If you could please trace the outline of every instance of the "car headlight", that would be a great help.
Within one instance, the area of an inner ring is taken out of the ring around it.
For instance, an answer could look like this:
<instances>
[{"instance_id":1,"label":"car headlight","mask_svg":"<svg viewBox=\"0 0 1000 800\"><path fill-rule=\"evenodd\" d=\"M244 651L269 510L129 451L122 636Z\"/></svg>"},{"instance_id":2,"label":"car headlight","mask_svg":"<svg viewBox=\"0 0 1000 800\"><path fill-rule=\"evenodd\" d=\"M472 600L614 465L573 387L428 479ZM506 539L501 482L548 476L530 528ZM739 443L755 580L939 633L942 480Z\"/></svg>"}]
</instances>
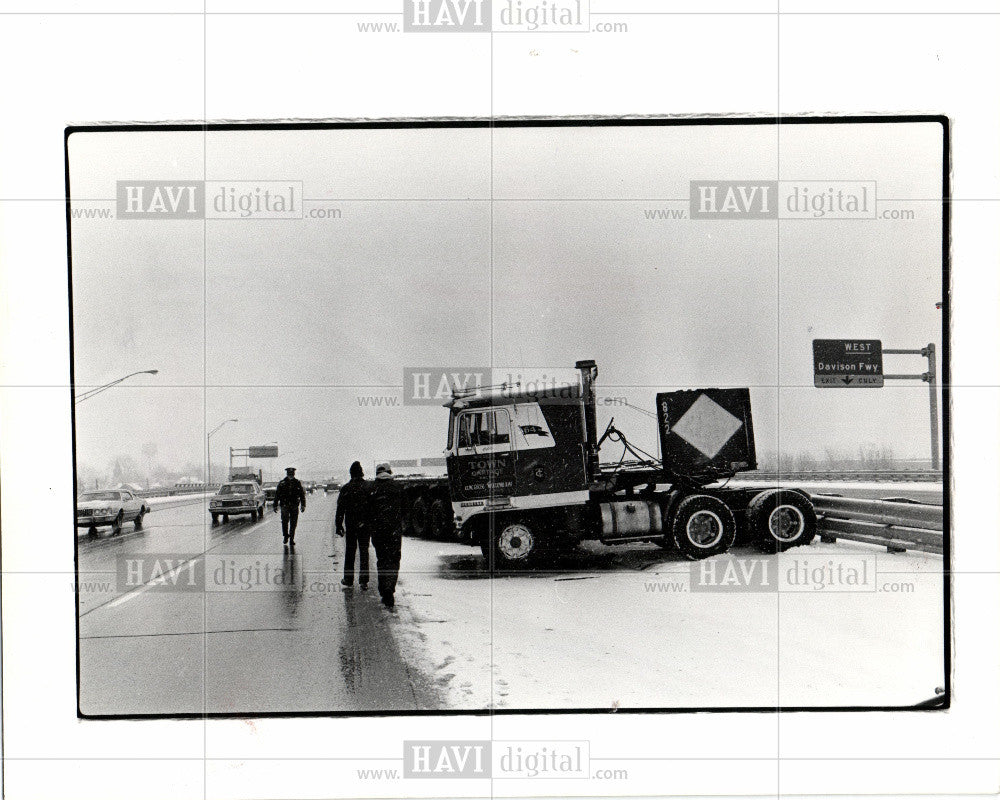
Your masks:
<instances>
[{"instance_id":1,"label":"car headlight","mask_svg":"<svg viewBox=\"0 0 1000 800\"><path fill-rule=\"evenodd\" d=\"M220 505L220 501L216 500L212 500L211 502L210 500L210 507L217 507Z\"/></svg>"},{"instance_id":2,"label":"car headlight","mask_svg":"<svg viewBox=\"0 0 1000 800\"><path fill-rule=\"evenodd\" d=\"M98 513L108 515L106 514L111 514L114 510L110 507L103 507L98 510Z\"/></svg>"}]
</instances>

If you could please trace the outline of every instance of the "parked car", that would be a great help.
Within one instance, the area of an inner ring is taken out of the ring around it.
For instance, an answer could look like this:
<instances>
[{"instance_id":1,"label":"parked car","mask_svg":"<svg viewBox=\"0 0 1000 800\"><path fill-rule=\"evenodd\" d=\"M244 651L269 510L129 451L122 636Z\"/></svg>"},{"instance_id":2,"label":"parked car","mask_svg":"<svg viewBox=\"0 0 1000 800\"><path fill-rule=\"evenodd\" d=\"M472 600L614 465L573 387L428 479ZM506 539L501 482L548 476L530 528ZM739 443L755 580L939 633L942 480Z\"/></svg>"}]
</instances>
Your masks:
<instances>
[{"instance_id":1,"label":"parked car","mask_svg":"<svg viewBox=\"0 0 1000 800\"><path fill-rule=\"evenodd\" d=\"M271 503L275 500L276 494L277 482L266 482L263 488L265 495L266 502Z\"/></svg>"},{"instance_id":2,"label":"parked car","mask_svg":"<svg viewBox=\"0 0 1000 800\"><path fill-rule=\"evenodd\" d=\"M143 499L126 490L96 490L82 493L78 498L76 512L76 528L87 527L89 535L96 536L98 527L110 526L112 536L120 533L125 522L133 522L135 530L141 530L144 516L149 510Z\"/></svg>"},{"instance_id":3,"label":"parked car","mask_svg":"<svg viewBox=\"0 0 1000 800\"><path fill-rule=\"evenodd\" d=\"M324 488L324 494L328 494L332 492L339 492L341 485L339 482L333 481L326 484Z\"/></svg>"},{"instance_id":4,"label":"parked car","mask_svg":"<svg viewBox=\"0 0 1000 800\"><path fill-rule=\"evenodd\" d=\"M265 492L255 480L224 483L210 501L209 506L213 525L218 524L220 516L223 522L228 522L230 516L248 515L255 521L263 517L266 503Z\"/></svg>"}]
</instances>

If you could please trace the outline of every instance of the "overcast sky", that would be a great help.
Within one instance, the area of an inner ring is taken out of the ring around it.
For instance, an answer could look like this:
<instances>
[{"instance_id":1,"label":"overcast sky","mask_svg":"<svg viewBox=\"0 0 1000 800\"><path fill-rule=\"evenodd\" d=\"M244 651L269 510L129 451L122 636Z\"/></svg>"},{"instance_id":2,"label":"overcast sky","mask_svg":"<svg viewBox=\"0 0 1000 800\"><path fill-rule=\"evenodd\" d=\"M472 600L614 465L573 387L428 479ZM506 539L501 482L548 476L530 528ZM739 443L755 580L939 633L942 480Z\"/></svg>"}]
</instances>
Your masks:
<instances>
[{"instance_id":1,"label":"overcast sky","mask_svg":"<svg viewBox=\"0 0 1000 800\"><path fill-rule=\"evenodd\" d=\"M166 221L76 219L73 224L73 285L76 380L80 385L99 385L135 370L158 369L78 406L78 459L100 467L120 452L138 459L143 442L154 441L165 466L202 461L205 433L224 418L239 417L212 438L214 461L222 460L227 448L278 441L283 457L319 478L358 459L441 455L448 413L438 406L362 407L359 397L400 397L404 367L497 365L534 373L570 367L581 357L598 360L599 391L651 411L657 388L750 385L759 450L816 453L874 444L891 446L899 457L927 458L929 450L927 391L919 381L870 390L820 390L812 386L812 338L881 338L887 348L940 344L941 207L941 126L924 124L556 128L348 131L75 133L69 141L74 208L113 207L117 180L302 180L308 208L340 208L341 219ZM912 220L648 220L644 209L686 209L689 180L876 180L880 209L913 209ZM599 427L610 418L646 448L654 447L652 420L627 407L600 409ZM923 358L886 356L886 372L922 372Z\"/></svg>"}]
</instances>

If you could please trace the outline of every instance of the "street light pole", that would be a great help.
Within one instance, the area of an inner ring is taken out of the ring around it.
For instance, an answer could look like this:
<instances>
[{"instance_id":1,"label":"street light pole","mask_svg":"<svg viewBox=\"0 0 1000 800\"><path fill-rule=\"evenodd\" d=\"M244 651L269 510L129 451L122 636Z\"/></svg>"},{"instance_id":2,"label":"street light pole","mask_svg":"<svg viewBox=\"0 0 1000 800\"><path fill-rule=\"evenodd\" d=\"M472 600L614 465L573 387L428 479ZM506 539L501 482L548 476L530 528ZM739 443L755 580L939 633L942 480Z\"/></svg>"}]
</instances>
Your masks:
<instances>
[{"instance_id":1,"label":"street light pole","mask_svg":"<svg viewBox=\"0 0 1000 800\"><path fill-rule=\"evenodd\" d=\"M233 418L223 421L207 434L207 475L206 488L211 488L211 453L210 444L211 436L229 422L238 422L238 419Z\"/></svg>"},{"instance_id":2,"label":"street light pole","mask_svg":"<svg viewBox=\"0 0 1000 800\"><path fill-rule=\"evenodd\" d=\"M78 404L83 401L91 398L111 387L121 383L131 377L142 374L147 374L154 375L158 374L158 369L153 369L134 372L121 378L82 393L74 398L74 403Z\"/></svg>"}]
</instances>

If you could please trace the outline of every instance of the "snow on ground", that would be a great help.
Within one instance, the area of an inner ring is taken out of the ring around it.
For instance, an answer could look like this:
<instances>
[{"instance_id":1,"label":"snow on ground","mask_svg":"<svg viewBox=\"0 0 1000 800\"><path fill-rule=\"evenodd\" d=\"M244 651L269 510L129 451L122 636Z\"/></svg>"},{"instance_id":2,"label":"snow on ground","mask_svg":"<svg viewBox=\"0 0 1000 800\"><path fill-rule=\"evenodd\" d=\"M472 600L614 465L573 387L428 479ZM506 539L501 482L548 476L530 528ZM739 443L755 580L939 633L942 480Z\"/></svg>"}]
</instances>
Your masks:
<instances>
[{"instance_id":1,"label":"snow on ground","mask_svg":"<svg viewBox=\"0 0 1000 800\"><path fill-rule=\"evenodd\" d=\"M691 563L650 544L607 547L592 542L561 559L549 570L489 578L477 547L405 538L395 630L423 673L429 674L453 709L756 707L854 705L909 705L932 698L943 682L942 558L920 553L888 554L883 549L850 543L816 543L778 556L777 570L859 564L863 555L869 556L873 591L692 591ZM717 571L729 563L746 566L761 555L746 547L715 559Z\"/></svg>"}]
</instances>

